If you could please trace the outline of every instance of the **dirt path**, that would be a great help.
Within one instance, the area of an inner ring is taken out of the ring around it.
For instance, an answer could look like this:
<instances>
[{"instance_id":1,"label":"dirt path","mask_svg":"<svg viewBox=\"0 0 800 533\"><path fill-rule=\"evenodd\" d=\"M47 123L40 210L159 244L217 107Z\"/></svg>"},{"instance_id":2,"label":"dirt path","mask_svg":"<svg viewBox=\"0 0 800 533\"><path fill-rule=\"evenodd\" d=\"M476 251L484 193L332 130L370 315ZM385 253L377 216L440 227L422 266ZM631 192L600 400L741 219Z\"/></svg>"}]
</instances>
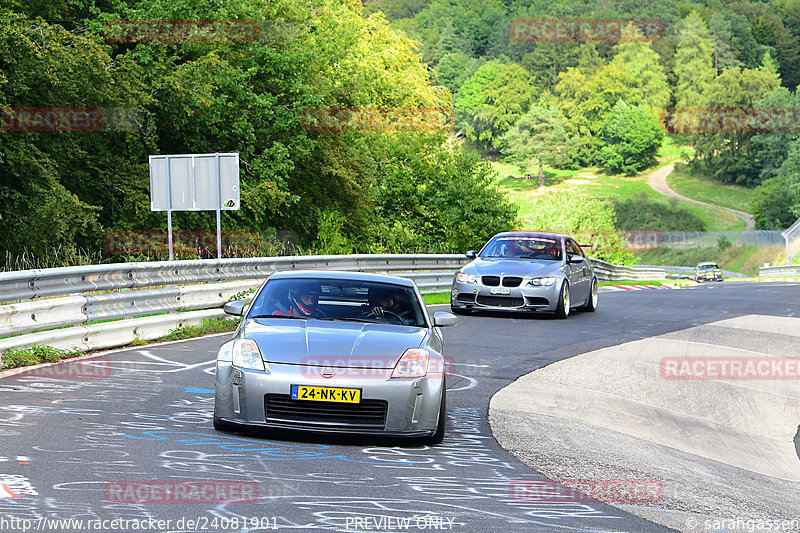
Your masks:
<instances>
[{"instance_id":1,"label":"dirt path","mask_svg":"<svg viewBox=\"0 0 800 533\"><path fill-rule=\"evenodd\" d=\"M704 202L689 198L678 193L669 187L667 183L667 177L674 169L674 163L672 163L651 173L648 178L648 184L657 192L663 195L692 203L714 207L728 211L744 221L746 225L745 231L749 231L754 229L754 220L752 215L741 211Z\"/></svg>"}]
</instances>

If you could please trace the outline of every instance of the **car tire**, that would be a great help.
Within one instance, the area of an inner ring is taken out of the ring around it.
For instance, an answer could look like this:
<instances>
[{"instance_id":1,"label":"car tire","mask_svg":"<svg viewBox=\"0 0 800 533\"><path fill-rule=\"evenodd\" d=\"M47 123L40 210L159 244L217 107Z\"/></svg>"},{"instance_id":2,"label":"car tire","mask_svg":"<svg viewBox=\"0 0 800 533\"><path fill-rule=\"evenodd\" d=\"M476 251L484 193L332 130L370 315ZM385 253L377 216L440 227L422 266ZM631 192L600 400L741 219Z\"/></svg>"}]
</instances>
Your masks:
<instances>
[{"instance_id":1,"label":"car tire","mask_svg":"<svg viewBox=\"0 0 800 533\"><path fill-rule=\"evenodd\" d=\"M557 307L555 313L556 318L562 319L566 319L569 315L570 307L570 301L569 286L568 282L564 279L559 295Z\"/></svg>"},{"instance_id":2,"label":"car tire","mask_svg":"<svg viewBox=\"0 0 800 533\"><path fill-rule=\"evenodd\" d=\"M444 380L440 405L439 418L437 424L437 428L434 434L426 438L424 442L431 445L440 444L443 442L446 425L446 383Z\"/></svg>"},{"instance_id":3,"label":"car tire","mask_svg":"<svg viewBox=\"0 0 800 533\"><path fill-rule=\"evenodd\" d=\"M596 310L598 301L597 283L597 279L593 278L589 296L585 305L580 308L582 311L593 312Z\"/></svg>"}]
</instances>

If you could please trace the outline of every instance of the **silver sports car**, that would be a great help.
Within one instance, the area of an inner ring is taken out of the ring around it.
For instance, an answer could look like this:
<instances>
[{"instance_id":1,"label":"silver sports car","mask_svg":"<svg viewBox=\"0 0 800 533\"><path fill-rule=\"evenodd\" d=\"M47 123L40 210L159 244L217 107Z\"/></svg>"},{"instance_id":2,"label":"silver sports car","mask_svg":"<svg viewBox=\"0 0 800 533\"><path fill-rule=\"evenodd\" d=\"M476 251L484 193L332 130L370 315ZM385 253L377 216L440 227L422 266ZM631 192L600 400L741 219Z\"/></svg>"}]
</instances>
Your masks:
<instances>
[{"instance_id":1,"label":"silver sports car","mask_svg":"<svg viewBox=\"0 0 800 533\"><path fill-rule=\"evenodd\" d=\"M475 259L459 271L454 277L451 294L451 309L458 314L468 313L472 310L538 311L553 312L560 318L566 318L573 308L594 312L598 303L597 279L590 263L580 246L570 237L558 234L521 232L509 232L496 235L478 252L474 251L467 252L467 258Z\"/></svg>"},{"instance_id":2,"label":"silver sports car","mask_svg":"<svg viewBox=\"0 0 800 533\"><path fill-rule=\"evenodd\" d=\"M457 318L449 312L436 312L431 318L413 281L385 275L339 272L294 271L274 273L260 288L249 307L243 302L230 302L224 306L226 313L245 316L232 339L220 348L216 363L214 427L219 430L261 427L331 433L352 433L418 437L432 443L441 443L445 428L446 393L442 335L439 327L457 324Z\"/></svg>"}]
</instances>

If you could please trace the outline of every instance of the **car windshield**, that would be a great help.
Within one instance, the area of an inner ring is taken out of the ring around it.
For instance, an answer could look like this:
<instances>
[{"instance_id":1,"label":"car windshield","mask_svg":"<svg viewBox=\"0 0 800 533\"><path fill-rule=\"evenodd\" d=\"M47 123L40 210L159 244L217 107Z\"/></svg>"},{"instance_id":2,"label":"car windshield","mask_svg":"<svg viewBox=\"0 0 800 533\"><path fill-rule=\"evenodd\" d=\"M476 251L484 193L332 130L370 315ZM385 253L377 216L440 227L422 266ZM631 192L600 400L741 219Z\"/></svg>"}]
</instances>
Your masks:
<instances>
[{"instance_id":1,"label":"car windshield","mask_svg":"<svg viewBox=\"0 0 800 533\"><path fill-rule=\"evenodd\" d=\"M714 270L720 268L715 264L704 264L702 265L698 265L697 269L702 270Z\"/></svg>"},{"instance_id":2,"label":"car windshield","mask_svg":"<svg viewBox=\"0 0 800 533\"><path fill-rule=\"evenodd\" d=\"M246 318L310 318L333 321L349 321L383 323L420 327L426 327L425 314L413 288L395 284L355 280L286 278L269 280L252 304Z\"/></svg>"},{"instance_id":3,"label":"car windshield","mask_svg":"<svg viewBox=\"0 0 800 533\"><path fill-rule=\"evenodd\" d=\"M483 258L535 259L561 261L562 257L561 243L558 238L550 236L532 236L502 236L496 237L487 243L478 255Z\"/></svg>"}]
</instances>

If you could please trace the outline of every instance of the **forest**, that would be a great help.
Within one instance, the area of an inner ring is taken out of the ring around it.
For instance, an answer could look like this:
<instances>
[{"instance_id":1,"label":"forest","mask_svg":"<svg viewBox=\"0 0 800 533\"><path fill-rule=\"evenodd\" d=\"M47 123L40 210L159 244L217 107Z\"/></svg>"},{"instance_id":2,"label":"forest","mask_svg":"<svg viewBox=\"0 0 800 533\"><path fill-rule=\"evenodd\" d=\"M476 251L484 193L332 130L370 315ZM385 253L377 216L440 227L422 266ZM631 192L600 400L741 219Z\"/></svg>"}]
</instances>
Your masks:
<instances>
[{"instance_id":1,"label":"forest","mask_svg":"<svg viewBox=\"0 0 800 533\"><path fill-rule=\"evenodd\" d=\"M492 234L518 226L516 207L499 191L490 159L502 158L556 168L597 167L610 174L629 175L652 166L669 124L664 119L677 110L800 109L800 0L690 2L686 1L382 0L2 0L0 16L0 260L9 269L25 256L44 266L113 260L136 260L137 256L109 257L102 244L109 232L144 232L166 229L166 214L150 211L148 154L239 152L241 161L241 210L223 212L223 230L255 232L261 244L235 254L285 253L287 240L294 250L339 253L460 252L478 246ZM783 229L800 216L800 142L796 125L786 128L689 128L670 132L695 149L690 167L723 182L757 188L753 209L759 229ZM620 37L565 41L536 41L509 30L521 21L552 20L658 20L658 35L641 37L630 23ZM310 127L308 117L330 109L409 115L437 110L450 117L433 126L413 120L365 121L361 127ZM215 224L213 212L178 212L174 216L176 230L212 230ZM60 127L41 127L47 110L60 110ZM86 110L105 112L98 124ZM21 119L39 115L39 127ZM206 25L186 21L214 21L211 35Z\"/></svg>"}]
</instances>

